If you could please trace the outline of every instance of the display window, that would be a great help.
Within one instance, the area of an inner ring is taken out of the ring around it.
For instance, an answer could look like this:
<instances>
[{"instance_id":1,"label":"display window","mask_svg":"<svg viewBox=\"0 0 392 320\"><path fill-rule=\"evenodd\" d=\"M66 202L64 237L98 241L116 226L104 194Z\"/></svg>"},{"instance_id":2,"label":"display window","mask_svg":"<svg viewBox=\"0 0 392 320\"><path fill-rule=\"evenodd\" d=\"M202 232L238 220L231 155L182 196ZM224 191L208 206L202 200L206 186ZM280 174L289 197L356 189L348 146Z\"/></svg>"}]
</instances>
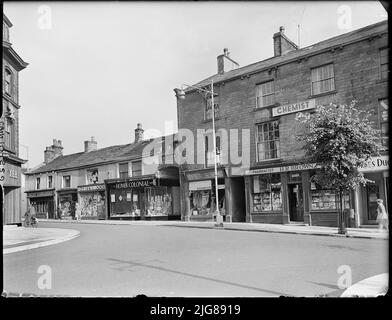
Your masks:
<instances>
[{"instance_id":1,"label":"display window","mask_svg":"<svg viewBox=\"0 0 392 320\"><path fill-rule=\"evenodd\" d=\"M80 196L81 214L82 218L96 218L98 217L100 213L100 209L104 206L104 196L100 193L86 193L84 194L80 194Z\"/></svg>"},{"instance_id":2,"label":"display window","mask_svg":"<svg viewBox=\"0 0 392 320\"><path fill-rule=\"evenodd\" d=\"M337 208L338 200L339 202L337 193L333 190L315 189L311 191L311 210L336 210ZM345 195L343 196L344 202L344 209L350 209L349 195Z\"/></svg>"},{"instance_id":3,"label":"display window","mask_svg":"<svg viewBox=\"0 0 392 320\"><path fill-rule=\"evenodd\" d=\"M137 189L120 189L116 190L112 190L110 194L110 209L112 217L119 216L127 216L138 217L141 215L142 197L142 191Z\"/></svg>"},{"instance_id":4,"label":"display window","mask_svg":"<svg viewBox=\"0 0 392 320\"><path fill-rule=\"evenodd\" d=\"M211 205L212 203L211 190L194 190L196 191L191 191L190 196L191 215L206 215L211 213Z\"/></svg>"},{"instance_id":5,"label":"display window","mask_svg":"<svg viewBox=\"0 0 392 320\"><path fill-rule=\"evenodd\" d=\"M252 204L254 212L263 212L282 211L282 186L280 176L280 174L267 174L265 175L261 175L253 176L252 191Z\"/></svg>"}]
</instances>

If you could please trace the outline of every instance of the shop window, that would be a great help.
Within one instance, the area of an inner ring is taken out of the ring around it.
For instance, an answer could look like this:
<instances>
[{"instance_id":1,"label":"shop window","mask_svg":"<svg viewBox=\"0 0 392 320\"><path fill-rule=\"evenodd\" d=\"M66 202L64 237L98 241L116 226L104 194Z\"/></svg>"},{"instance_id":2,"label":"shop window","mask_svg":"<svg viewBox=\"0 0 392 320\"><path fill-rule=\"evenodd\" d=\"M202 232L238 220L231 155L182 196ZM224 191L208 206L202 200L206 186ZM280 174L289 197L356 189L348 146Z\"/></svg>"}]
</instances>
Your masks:
<instances>
[{"instance_id":1,"label":"shop window","mask_svg":"<svg viewBox=\"0 0 392 320\"><path fill-rule=\"evenodd\" d=\"M136 162L132 162L132 175L133 177L137 177L142 175L142 161L134 161Z\"/></svg>"},{"instance_id":2,"label":"shop window","mask_svg":"<svg viewBox=\"0 0 392 320\"><path fill-rule=\"evenodd\" d=\"M335 190L325 189L315 183L311 182L311 210L336 210L339 200L337 192ZM343 197L344 201L344 209L350 209L349 195L345 194Z\"/></svg>"},{"instance_id":3,"label":"shop window","mask_svg":"<svg viewBox=\"0 0 392 320\"><path fill-rule=\"evenodd\" d=\"M129 174L129 168L128 170L129 166L128 163L120 163L119 166L119 178L128 178Z\"/></svg>"},{"instance_id":4,"label":"shop window","mask_svg":"<svg viewBox=\"0 0 392 320\"><path fill-rule=\"evenodd\" d=\"M41 181L40 177L37 177L36 180L36 188L37 190L40 189L40 185Z\"/></svg>"},{"instance_id":5,"label":"shop window","mask_svg":"<svg viewBox=\"0 0 392 320\"><path fill-rule=\"evenodd\" d=\"M196 190L191 192L190 196L190 200L191 214L194 215L206 215L211 213L212 212L211 208L212 204L211 190Z\"/></svg>"},{"instance_id":6,"label":"shop window","mask_svg":"<svg viewBox=\"0 0 392 320\"><path fill-rule=\"evenodd\" d=\"M388 70L389 66L388 61L388 48L384 48L380 50L380 75L381 79L388 79Z\"/></svg>"},{"instance_id":7,"label":"shop window","mask_svg":"<svg viewBox=\"0 0 392 320\"><path fill-rule=\"evenodd\" d=\"M280 174L268 174L266 175L261 175L253 176L252 192L253 206L253 212L261 212L282 211L282 186L280 178Z\"/></svg>"},{"instance_id":8,"label":"shop window","mask_svg":"<svg viewBox=\"0 0 392 320\"><path fill-rule=\"evenodd\" d=\"M5 70L5 74L4 89L6 94L11 95L12 85L12 73L7 67Z\"/></svg>"},{"instance_id":9,"label":"shop window","mask_svg":"<svg viewBox=\"0 0 392 320\"><path fill-rule=\"evenodd\" d=\"M212 100L210 96L206 101L205 112L205 120L212 120ZM214 99L214 108L215 118L216 120L219 116L219 105L215 96Z\"/></svg>"},{"instance_id":10,"label":"shop window","mask_svg":"<svg viewBox=\"0 0 392 320\"><path fill-rule=\"evenodd\" d=\"M48 201L42 201L38 200L31 203L32 206L34 207L36 214L43 213L47 213L48 211Z\"/></svg>"},{"instance_id":11,"label":"shop window","mask_svg":"<svg viewBox=\"0 0 392 320\"><path fill-rule=\"evenodd\" d=\"M275 102L275 97L274 82L273 80L268 82L260 84L256 86L256 107L259 108L270 106L274 104Z\"/></svg>"},{"instance_id":12,"label":"shop window","mask_svg":"<svg viewBox=\"0 0 392 320\"><path fill-rule=\"evenodd\" d=\"M324 93L335 90L334 75L334 73L333 64L329 64L323 66L311 69L311 95L316 95Z\"/></svg>"},{"instance_id":13,"label":"shop window","mask_svg":"<svg viewBox=\"0 0 392 320\"><path fill-rule=\"evenodd\" d=\"M275 121L267 122L257 125L257 148L258 162L263 160L279 158L280 156L280 151L279 128L279 121L277 120Z\"/></svg>"},{"instance_id":14,"label":"shop window","mask_svg":"<svg viewBox=\"0 0 392 320\"><path fill-rule=\"evenodd\" d=\"M63 188L70 188L71 186L71 176L67 175L68 176L63 176L62 179L62 184Z\"/></svg>"},{"instance_id":15,"label":"shop window","mask_svg":"<svg viewBox=\"0 0 392 320\"><path fill-rule=\"evenodd\" d=\"M389 146L389 129L388 108L388 100L387 98L385 99L380 99L379 102L379 116L380 122L381 140L382 144L387 150Z\"/></svg>"},{"instance_id":16,"label":"shop window","mask_svg":"<svg viewBox=\"0 0 392 320\"><path fill-rule=\"evenodd\" d=\"M98 169L90 169L86 171L86 183L89 184L96 184L98 181Z\"/></svg>"},{"instance_id":17,"label":"shop window","mask_svg":"<svg viewBox=\"0 0 392 320\"><path fill-rule=\"evenodd\" d=\"M48 186L49 190L51 188L53 188L53 176L48 176Z\"/></svg>"},{"instance_id":18,"label":"shop window","mask_svg":"<svg viewBox=\"0 0 392 320\"><path fill-rule=\"evenodd\" d=\"M162 187L160 188L146 188L145 190L147 202L146 205L146 214L150 216L158 216L162 215L166 216L172 214L172 199L170 191L169 193L167 187Z\"/></svg>"}]
</instances>

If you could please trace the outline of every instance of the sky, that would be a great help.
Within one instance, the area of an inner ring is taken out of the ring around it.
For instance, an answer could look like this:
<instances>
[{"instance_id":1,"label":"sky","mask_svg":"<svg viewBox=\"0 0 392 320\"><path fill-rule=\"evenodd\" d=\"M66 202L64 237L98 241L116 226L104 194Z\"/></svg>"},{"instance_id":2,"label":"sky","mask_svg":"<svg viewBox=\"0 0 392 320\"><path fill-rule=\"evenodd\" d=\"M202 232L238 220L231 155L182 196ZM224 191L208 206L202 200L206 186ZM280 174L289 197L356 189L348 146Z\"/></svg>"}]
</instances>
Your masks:
<instances>
[{"instance_id":1,"label":"sky","mask_svg":"<svg viewBox=\"0 0 392 320\"><path fill-rule=\"evenodd\" d=\"M217 56L223 53L223 48L229 48L230 57L243 66L272 57L273 53L272 35L284 25L286 35L302 48L326 39L387 19L387 12L378 1L334 2L278 2L109 2L18 2L4 2L4 12L14 25L10 30L10 40L15 50L30 65L20 73L19 87L20 117L20 157L28 160L28 167L34 167L43 161L45 147L51 145L54 138L62 140L64 155L83 151L83 142L93 136L97 140L99 148L133 142L136 124L140 122L145 130L145 137L157 136L158 132L168 134L177 130L176 98L173 89L186 84L193 84L217 73Z\"/></svg>"}]
</instances>

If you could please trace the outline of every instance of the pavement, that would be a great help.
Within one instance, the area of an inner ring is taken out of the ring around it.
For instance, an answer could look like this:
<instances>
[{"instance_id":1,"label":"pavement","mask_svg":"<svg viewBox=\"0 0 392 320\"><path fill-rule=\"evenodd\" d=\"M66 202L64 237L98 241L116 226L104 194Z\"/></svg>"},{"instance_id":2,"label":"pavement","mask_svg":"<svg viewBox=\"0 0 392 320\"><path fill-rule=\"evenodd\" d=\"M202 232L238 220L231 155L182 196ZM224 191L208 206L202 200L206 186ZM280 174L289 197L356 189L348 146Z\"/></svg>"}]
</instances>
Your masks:
<instances>
[{"instance_id":1,"label":"pavement","mask_svg":"<svg viewBox=\"0 0 392 320\"><path fill-rule=\"evenodd\" d=\"M16 252L33 249L56 244L74 239L79 236L80 232L76 230L65 229L32 227L28 228L24 227L6 226L3 229L3 255Z\"/></svg>"},{"instance_id":2,"label":"pavement","mask_svg":"<svg viewBox=\"0 0 392 320\"><path fill-rule=\"evenodd\" d=\"M344 291L341 297L375 297L382 296L386 295L388 291L389 279L389 273L384 273L371 277L367 278L354 284Z\"/></svg>"},{"instance_id":3,"label":"pavement","mask_svg":"<svg viewBox=\"0 0 392 320\"><path fill-rule=\"evenodd\" d=\"M376 228L347 228L347 235L338 234L338 228L334 227L311 226L305 225L299 225L291 224L287 225L275 224L252 223L225 222L223 227L216 229L242 231L264 232L283 233L309 235L328 236L373 239L378 239L389 240L389 232L385 231L380 231ZM120 225L149 225L170 226L190 228L216 228L213 222L176 221L140 221L118 220L82 220L78 221L74 220L66 220L40 219L41 222L66 223L72 224L76 223L81 224L97 224Z\"/></svg>"}]
</instances>

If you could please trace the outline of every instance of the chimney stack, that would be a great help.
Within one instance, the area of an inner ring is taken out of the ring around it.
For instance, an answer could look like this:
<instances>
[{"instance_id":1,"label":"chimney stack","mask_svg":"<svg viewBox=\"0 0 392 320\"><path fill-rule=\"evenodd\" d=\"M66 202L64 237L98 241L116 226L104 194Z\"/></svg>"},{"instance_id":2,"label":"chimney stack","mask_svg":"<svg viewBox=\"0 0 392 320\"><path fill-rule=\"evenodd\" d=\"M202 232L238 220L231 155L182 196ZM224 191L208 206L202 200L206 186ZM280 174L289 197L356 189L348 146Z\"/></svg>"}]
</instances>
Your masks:
<instances>
[{"instance_id":1,"label":"chimney stack","mask_svg":"<svg viewBox=\"0 0 392 320\"><path fill-rule=\"evenodd\" d=\"M239 67L239 64L230 58L230 54L227 48L224 48L223 52L225 52L223 54L218 56L217 58L218 74L222 74L228 71L235 69Z\"/></svg>"},{"instance_id":2,"label":"chimney stack","mask_svg":"<svg viewBox=\"0 0 392 320\"><path fill-rule=\"evenodd\" d=\"M274 52L274 56L280 56L290 51L299 49L298 48L298 46L293 42L289 39L287 37L284 33L285 29L282 25L279 29L279 32L275 33L273 36Z\"/></svg>"},{"instance_id":3,"label":"chimney stack","mask_svg":"<svg viewBox=\"0 0 392 320\"><path fill-rule=\"evenodd\" d=\"M91 140L88 140L84 141L84 152L88 152L97 150L97 142L94 137L91 137Z\"/></svg>"},{"instance_id":4,"label":"chimney stack","mask_svg":"<svg viewBox=\"0 0 392 320\"><path fill-rule=\"evenodd\" d=\"M56 158L63 155L63 149L61 140L53 139L53 144L50 146L46 147L46 149L44 152L44 163L46 164L52 161Z\"/></svg>"},{"instance_id":5,"label":"chimney stack","mask_svg":"<svg viewBox=\"0 0 392 320\"><path fill-rule=\"evenodd\" d=\"M139 124L138 122L137 127L135 130L135 143L139 142L143 140L143 136L144 130L143 131L142 126L140 122Z\"/></svg>"}]
</instances>

